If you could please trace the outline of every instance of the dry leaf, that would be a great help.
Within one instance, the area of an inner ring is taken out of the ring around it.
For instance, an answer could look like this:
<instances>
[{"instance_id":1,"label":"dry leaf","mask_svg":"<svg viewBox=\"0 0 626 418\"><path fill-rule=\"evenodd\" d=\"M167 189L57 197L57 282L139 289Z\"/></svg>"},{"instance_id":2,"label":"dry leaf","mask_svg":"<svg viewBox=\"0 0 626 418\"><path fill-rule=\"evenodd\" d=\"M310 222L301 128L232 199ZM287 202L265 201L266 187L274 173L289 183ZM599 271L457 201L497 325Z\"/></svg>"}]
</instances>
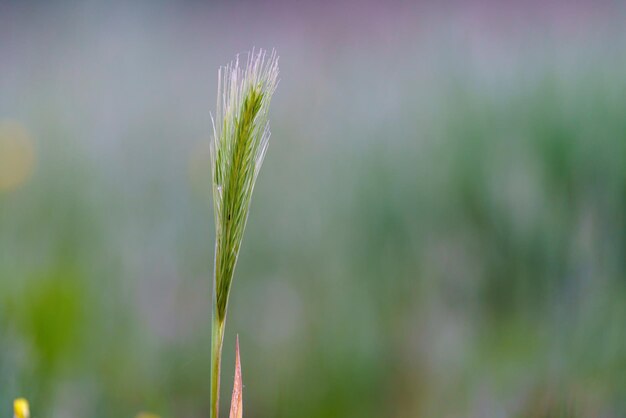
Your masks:
<instances>
[{"instance_id":1,"label":"dry leaf","mask_svg":"<svg viewBox=\"0 0 626 418\"><path fill-rule=\"evenodd\" d=\"M230 418L242 418L243 407L242 400L242 388L243 390L241 371L240 357L239 346L239 340L237 335L236 346L236 363L234 383L231 404L230 414Z\"/></svg>"}]
</instances>

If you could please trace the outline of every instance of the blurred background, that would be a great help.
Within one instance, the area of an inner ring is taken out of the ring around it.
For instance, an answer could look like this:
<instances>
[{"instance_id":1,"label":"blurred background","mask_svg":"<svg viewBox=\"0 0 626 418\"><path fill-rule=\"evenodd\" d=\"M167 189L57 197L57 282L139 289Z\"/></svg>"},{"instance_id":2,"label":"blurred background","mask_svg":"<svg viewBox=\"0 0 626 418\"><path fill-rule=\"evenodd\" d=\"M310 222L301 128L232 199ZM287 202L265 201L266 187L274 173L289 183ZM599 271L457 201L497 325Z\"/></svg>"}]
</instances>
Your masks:
<instances>
[{"instance_id":1,"label":"blurred background","mask_svg":"<svg viewBox=\"0 0 626 418\"><path fill-rule=\"evenodd\" d=\"M28 396L35 417L133 417L143 409L165 417L207 417L209 408L210 295L214 238L209 162L210 112L216 108L217 68L253 47L276 48L281 57L281 81L271 109L272 140L257 186L231 296L222 377L223 417L232 386L235 335L241 338L246 418L458 417L626 417L626 6L615 1L549 2L448 1L444 2L173 2L144 0L138 2L0 1L0 415L9 417L13 397Z\"/></svg>"}]
</instances>

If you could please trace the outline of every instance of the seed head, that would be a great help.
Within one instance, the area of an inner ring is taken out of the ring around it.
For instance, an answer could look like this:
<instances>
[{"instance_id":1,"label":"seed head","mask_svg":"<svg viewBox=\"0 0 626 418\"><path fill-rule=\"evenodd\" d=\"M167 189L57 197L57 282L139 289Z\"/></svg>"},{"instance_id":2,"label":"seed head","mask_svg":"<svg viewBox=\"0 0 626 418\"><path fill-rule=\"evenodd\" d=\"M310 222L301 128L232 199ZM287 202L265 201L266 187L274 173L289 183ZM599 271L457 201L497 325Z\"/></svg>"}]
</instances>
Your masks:
<instances>
[{"instance_id":1,"label":"seed head","mask_svg":"<svg viewBox=\"0 0 626 418\"><path fill-rule=\"evenodd\" d=\"M265 50L253 51L248 54L245 67L240 67L239 57L218 71L218 98L216 115L213 121L213 135L211 147L214 211L216 227L215 268L215 298L217 317L221 321L225 318L227 302L234 271L248 215L251 198L255 183L266 152L270 135L268 119L268 112L271 99L278 82L278 58L274 50L268 55Z\"/></svg>"}]
</instances>

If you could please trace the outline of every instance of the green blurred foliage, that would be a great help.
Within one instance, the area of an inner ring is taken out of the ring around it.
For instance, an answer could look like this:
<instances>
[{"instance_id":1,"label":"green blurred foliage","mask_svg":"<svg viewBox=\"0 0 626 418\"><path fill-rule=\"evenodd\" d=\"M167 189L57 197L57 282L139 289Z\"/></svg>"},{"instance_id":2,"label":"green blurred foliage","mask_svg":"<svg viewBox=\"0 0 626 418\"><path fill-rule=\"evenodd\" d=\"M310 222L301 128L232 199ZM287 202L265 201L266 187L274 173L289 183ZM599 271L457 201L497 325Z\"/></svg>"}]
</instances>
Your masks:
<instances>
[{"instance_id":1,"label":"green blurred foliage","mask_svg":"<svg viewBox=\"0 0 626 418\"><path fill-rule=\"evenodd\" d=\"M288 22L276 22L276 28L206 46L224 32L224 14L182 9L175 12L148 3L100 18L100 10L12 15L24 26L11 26L14 49L0 47L12 59L0 72L0 118L16 119L30 131L38 158L34 173L19 189L0 193L0 406L20 395L31 399L36 416L132 417L141 409L176 418L207 416L209 407L210 287L213 241L208 152L209 106L215 96L215 70L252 40L277 46L282 57L282 79L271 114L272 140L255 193L234 283L226 336L222 399L226 399L232 383L235 334L240 334L246 417L263 417L619 417L626 414L626 71L624 29L591 34L604 21L589 23L587 35L576 41L547 33L539 44L532 28L495 43L488 37L473 45L452 30L454 21L419 31L406 22L391 48L374 35L347 28L368 40L368 46L321 32L297 37ZM40 20L56 28L68 24L82 36L57 35L41 45ZM241 18L252 25L257 15L252 12Z\"/></svg>"}]
</instances>

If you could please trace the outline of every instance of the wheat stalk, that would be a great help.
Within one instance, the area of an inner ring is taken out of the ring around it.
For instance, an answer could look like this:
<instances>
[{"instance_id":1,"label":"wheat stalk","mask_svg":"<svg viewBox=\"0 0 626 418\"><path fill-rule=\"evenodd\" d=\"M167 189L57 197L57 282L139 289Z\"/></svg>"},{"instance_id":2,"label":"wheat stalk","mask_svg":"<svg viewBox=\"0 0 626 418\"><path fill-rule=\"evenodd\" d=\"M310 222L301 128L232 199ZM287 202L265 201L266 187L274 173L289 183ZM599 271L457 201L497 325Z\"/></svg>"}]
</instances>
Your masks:
<instances>
[{"instance_id":1,"label":"wheat stalk","mask_svg":"<svg viewBox=\"0 0 626 418\"><path fill-rule=\"evenodd\" d=\"M278 58L274 50L268 55L265 50L252 51L248 54L245 67L240 67L239 57L219 70L217 111L213 123L213 136L211 144L211 155L214 210L216 234L213 293L211 362L212 367L210 418L218 418L221 355L229 294L248 216L253 189L266 152L270 135L268 119L269 104L278 82Z\"/></svg>"}]
</instances>

